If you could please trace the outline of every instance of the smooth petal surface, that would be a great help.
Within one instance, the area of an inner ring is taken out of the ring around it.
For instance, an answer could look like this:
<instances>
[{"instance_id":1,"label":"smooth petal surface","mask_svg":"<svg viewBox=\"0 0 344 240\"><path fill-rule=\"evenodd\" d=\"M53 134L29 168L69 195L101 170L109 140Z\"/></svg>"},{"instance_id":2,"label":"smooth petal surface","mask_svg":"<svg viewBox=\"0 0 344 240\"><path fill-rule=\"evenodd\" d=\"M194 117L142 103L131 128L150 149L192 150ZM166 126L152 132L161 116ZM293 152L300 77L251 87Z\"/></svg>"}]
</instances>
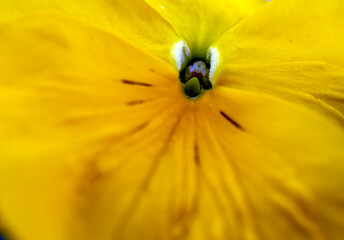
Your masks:
<instances>
[{"instance_id":1,"label":"smooth petal surface","mask_svg":"<svg viewBox=\"0 0 344 240\"><path fill-rule=\"evenodd\" d=\"M204 198L208 198L212 204L200 198L199 217L195 222L194 234L200 234L193 239L330 239L341 239L343 234L343 194L340 190L344 183L342 176L344 170L342 162L344 158L342 146L344 146L343 131L316 114L304 108L267 95L245 92L222 87L217 87L210 99L203 99L205 104L197 118L202 130L198 132L200 161ZM205 229L203 233L196 232L200 229Z\"/></svg>"},{"instance_id":2,"label":"smooth petal surface","mask_svg":"<svg viewBox=\"0 0 344 240\"><path fill-rule=\"evenodd\" d=\"M254 14L226 33L220 41L214 45L219 51L222 58L221 68L217 73L221 75L218 79L218 85L258 92L263 92L277 95L286 99L303 103L327 115L331 115L339 124L344 125L344 47L342 43L344 38L344 18L342 13L344 9L344 2L339 0L322 0L316 1L302 0L273 0Z\"/></svg>"},{"instance_id":3,"label":"smooth petal surface","mask_svg":"<svg viewBox=\"0 0 344 240\"><path fill-rule=\"evenodd\" d=\"M224 33L229 29L242 20L246 16L252 13L266 2L263 0L242 0L238 1L234 0L220 0L214 1L192 0L176 0L172 1L164 0L145 0L153 7L173 26L178 33L186 42L195 58L201 58L205 59L208 47Z\"/></svg>"},{"instance_id":4,"label":"smooth petal surface","mask_svg":"<svg viewBox=\"0 0 344 240\"><path fill-rule=\"evenodd\" d=\"M133 43L149 53L157 56L169 62L173 61L170 57L170 52L173 44L180 40L172 27L154 10L142 0L128 0L124 1L118 0L85 0L81 1L77 0L16 0L10 1L4 0L0 0L0 23L20 18L22 16L31 16L43 14L51 14L73 18L88 25L110 32L124 39Z\"/></svg>"},{"instance_id":5,"label":"smooth petal surface","mask_svg":"<svg viewBox=\"0 0 344 240\"><path fill-rule=\"evenodd\" d=\"M1 26L0 34L0 147L0 211L9 230L14 236L24 240L58 240L93 239L106 240L237 239L285 240L296 239L340 239L343 235L343 204L344 170L342 165L344 140L343 131L324 116L305 107L266 95L218 86L194 101L184 97L176 70L165 62L145 54L112 35L65 18L51 16L30 18Z\"/></svg>"},{"instance_id":6,"label":"smooth petal surface","mask_svg":"<svg viewBox=\"0 0 344 240\"><path fill-rule=\"evenodd\" d=\"M117 235L131 205L150 177L156 163L156 159L165 154L168 137L183 108L178 102L184 99L181 87L177 80L178 74L169 64L149 56L107 33L81 25L67 18L49 17L32 17L2 26L0 39L1 103L0 129L1 135L1 153L0 207L6 223L13 234L20 239L111 239ZM97 198L103 199L96 203ZM154 224L155 220L147 223Z\"/></svg>"}]
</instances>

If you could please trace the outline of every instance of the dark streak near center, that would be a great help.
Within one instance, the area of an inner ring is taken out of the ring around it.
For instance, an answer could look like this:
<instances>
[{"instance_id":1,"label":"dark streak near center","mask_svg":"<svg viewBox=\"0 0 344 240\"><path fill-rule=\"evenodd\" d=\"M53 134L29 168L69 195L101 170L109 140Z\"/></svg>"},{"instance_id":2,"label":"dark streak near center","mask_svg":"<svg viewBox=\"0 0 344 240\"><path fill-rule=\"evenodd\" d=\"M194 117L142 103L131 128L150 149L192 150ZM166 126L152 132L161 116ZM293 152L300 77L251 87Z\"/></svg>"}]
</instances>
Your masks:
<instances>
[{"instance_id":1,"label":"dark streak near center","mask_svg":"<svg viewBox=\"0 0 344 240\"><path fill-rule=\"evenodd\" d=\"M123 78L122 83L132 85L138 85L148 87L152 87L152 85L147 83L137 82L125 79L124 80Z\"/></svg>"},{"instance_id":2,"label":"dark streak near center","mask_svg":"<svg viewBox=\"0 0 344 240\"><path fill-rule=\"evenodd\" d=\"M194 148L194 160L197 166L201 165L200 164L199 149L197 143L195 143Z\"/></svg>"},{"instance_id":3,"label":"dark streak near center","mask_svg":"<svg viewBox=\"0 0 344 240\"><path fill-rule=\"evenodd\" d=\"M125 103L129 106L132 106L142 104L146 102L142 100L138 100L136 101L132 101Z\"/></svg>"},{"instance_id":4,"label":"dark streak near center","mask_svg":"<svg viewBox=\"0 0 344 240\"><path fill-rule=\"evenodd\" d=\"M228 121L237 128L241 130L244 130L242 126L238 123L232 119L227 115L223 112L221 111L220 110L221 115Z\"/></svg>"}]
</instances>

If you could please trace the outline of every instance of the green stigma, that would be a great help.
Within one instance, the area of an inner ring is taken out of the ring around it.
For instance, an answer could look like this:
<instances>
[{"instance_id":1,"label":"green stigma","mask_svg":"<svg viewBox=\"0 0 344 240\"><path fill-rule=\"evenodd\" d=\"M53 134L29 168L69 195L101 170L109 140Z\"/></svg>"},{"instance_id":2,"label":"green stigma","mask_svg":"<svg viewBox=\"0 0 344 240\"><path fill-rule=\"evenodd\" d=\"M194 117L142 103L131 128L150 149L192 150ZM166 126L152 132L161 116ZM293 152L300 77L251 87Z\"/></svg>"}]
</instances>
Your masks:
<instances>
[{"instance_id":1,"label":"green stigma","mask_svg":"<svg viewBox=\"0 0 344 240\"><path fill-rule=\"evenodd\" d=\"M195 97L199 95L201 92L201 88L199 80L197 77L193 77L187 81L184 87L184 90L187 95L191 97Z\"/></svg>"}]
</instances>

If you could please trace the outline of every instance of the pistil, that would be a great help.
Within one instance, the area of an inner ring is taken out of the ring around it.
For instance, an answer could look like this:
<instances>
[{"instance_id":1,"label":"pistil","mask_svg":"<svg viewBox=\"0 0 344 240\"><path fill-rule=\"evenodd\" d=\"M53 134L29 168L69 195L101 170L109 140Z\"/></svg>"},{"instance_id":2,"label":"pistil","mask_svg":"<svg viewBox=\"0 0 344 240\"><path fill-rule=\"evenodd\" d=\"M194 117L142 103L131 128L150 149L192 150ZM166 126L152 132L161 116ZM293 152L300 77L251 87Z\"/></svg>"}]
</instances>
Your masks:
<instances>
[{"instance_id":1,"label":"pistil","mask_svg":"<svg viewBox=\"0 0 344 240\"><path fill-rule=\"evenodd\" d=\"M209 70L210 66L204 60L200 59L194 59L190 61L190 62L180 73L180 79L183 84L184 87L184 91L186 95L193 98L196 97L206 90L210 89L212 86L209 80Z\"/></svg>"}]
</instances>

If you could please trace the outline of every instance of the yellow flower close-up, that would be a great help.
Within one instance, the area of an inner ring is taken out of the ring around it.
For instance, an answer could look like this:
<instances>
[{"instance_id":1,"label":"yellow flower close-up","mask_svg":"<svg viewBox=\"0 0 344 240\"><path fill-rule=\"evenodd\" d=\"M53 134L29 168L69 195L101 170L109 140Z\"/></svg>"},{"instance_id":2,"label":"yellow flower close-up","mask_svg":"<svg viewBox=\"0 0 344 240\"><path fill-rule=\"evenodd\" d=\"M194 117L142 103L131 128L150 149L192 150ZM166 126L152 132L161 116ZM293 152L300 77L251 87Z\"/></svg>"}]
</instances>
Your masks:
<instances>
[{"instance_id":1,"label":"yellow flower close-up","mask_svg":"<svg viewBox=\"0 0 344 240\"><path fill-rule=\"evenodd\" d=\"M338 240L344 239L344 2L340 0L46 0L0 0L0 234L7 240Z\"/></svg>"}]
</instances>

